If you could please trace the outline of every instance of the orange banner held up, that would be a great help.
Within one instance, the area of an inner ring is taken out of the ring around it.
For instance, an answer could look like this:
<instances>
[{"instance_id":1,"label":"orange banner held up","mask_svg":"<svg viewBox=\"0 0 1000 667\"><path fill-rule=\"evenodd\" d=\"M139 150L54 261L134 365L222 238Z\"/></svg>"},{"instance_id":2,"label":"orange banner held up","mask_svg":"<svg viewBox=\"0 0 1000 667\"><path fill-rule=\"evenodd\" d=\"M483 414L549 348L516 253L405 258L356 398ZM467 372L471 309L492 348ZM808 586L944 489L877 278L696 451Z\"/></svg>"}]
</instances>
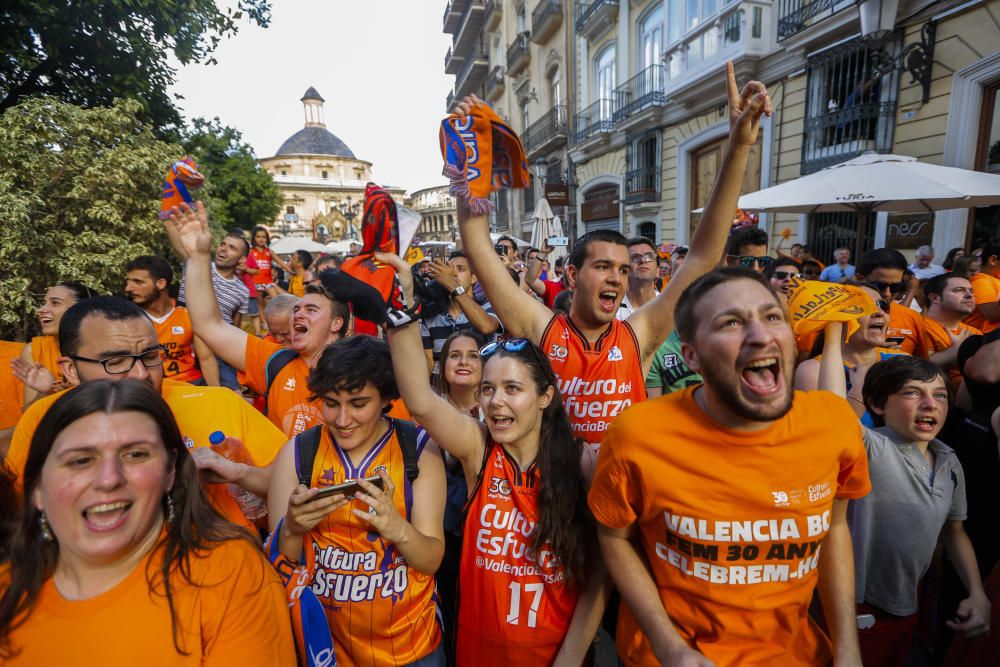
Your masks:
<instances>
[{"instance_id":1,"label":"orange banner held up","mask_svg":"<svg viewBox=\"0 0 1000 667\"><path fill-rule=\"evenodd\" d=\"M798 336L824 328L827 322L846 322L846 340L859 329L858 318L876 313L878 308L872 299L860 288L848 285L816 281L804 281L793 277L790 286L789 307L794 335Z\"/></svg>"}]
</instances>

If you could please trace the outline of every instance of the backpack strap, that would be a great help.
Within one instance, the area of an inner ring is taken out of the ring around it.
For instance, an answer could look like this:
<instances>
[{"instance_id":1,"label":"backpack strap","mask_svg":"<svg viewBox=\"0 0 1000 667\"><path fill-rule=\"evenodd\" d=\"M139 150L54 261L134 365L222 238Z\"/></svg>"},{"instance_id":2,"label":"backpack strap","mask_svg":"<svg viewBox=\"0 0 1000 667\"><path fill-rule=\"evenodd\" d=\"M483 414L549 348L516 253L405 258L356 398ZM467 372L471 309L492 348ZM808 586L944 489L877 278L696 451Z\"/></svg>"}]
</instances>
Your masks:
<instances>
[{"instance_id":1,"label":"backpack strap","mask_svg":"<svg viewBox=\"0 0 1000 667\"><path fill-rule=\"evenodd\" d=\"M307 488L311 486L312 469L319 447L323 425L317 425L295 436L295 454L296 470L299 482Z\"/></svg>"},{"instance_id":2,"label":"backpack strap","mask_svg":"<svg viewBox=\"0 0 1000 667\"><path fill-rule=\"evenodd\" d=\"M407 480L411 483L416 480L419 474L418 460L422 447L418 449L417 436L417 428L413 422L405 420L393 419L398 441L403 454L405 474Z\"/></svg>"},{"instance_id":3,"label":"backpack strap","mask_svg":"<svg viewBox=\"0 0 1000 667\"><path fill-rule=\"evenodd\" d=\"M289 349L282 349L277 351L267 360L265 368L265 389L263 395L263 413L266 417L268 409L268 397L272 384L279 373L283 369L296 358L300 355L296 351Z\"/></svg>"}]
</instances>

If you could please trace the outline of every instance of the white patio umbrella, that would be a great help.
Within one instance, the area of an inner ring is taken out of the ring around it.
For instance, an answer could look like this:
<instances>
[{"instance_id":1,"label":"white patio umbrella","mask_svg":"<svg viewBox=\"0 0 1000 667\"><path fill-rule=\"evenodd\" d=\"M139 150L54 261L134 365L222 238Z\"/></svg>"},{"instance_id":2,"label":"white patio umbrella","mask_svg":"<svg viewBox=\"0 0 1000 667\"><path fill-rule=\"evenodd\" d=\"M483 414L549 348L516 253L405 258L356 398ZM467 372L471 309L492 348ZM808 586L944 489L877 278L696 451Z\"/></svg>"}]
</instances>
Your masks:
<instances>
[{"instance_id":1,"label":"white patio umbrella","mask_svg":"<svg viewBox=\"0 0 1000 667\"><path fill-rule=\"evenodd\" d=\"M287 255L301 249L312 253L329 252L328 247L309 238L288 236L277 240L270 244L270 249L274 252L280 255Z\"/></svg>"},{"instance_id":2,"label":"white patio umbrella","mask_svg":"<svg viewBox=\"0 0 1000 667\"><path fill-rule=\"evenodd\" d=\"M532 232L531 241L531 247L542 248L548 238L555 236L564 236L561 222L557 216L553 215L550 205L544 197L537 202L533 217L535 221ZM565 246L555 247L548 260L553 263L558 258L565 256L566 250Z\"/></svg>"},{"instance_id":3,"label":"white patio umbrella","mask_svg":"<svg viewBox=\"0 0 1000 667\"><path fill-rule=\"evenodd\" d=\"M856 158L772 187L742 196L737 206L744 211L802 213L854 211L863 222L872 211L903 212L930 212L946 209L1000 205L1000 175L923 163L910 156L887 154L865 154ZM859 224L856 254L864 247L865 224Z\"/></svg>"}]
</instances>

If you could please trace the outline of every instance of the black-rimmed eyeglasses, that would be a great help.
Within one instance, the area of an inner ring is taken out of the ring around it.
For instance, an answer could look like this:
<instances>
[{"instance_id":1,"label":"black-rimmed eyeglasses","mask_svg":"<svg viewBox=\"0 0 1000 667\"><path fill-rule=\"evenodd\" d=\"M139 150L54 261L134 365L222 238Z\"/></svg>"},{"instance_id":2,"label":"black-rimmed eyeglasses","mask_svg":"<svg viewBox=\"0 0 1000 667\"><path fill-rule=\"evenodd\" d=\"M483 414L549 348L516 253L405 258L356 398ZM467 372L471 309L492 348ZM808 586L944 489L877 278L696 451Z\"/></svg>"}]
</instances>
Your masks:
<instances>
[{"instance_id":1,"label":"black-rimmed eyeglasses","mask_svg":"<svg viewBox=\"0 0 1000 667\"><path fill-rule=\"evenodd\" d=\"M151 368L163 365L167 357L167 350L161 345L139 354L133 355L117 355L101 359L95 359L74 355L68 355L71 360L100 364L108 374L125 374L130 372L137 361L141 361L144 367Z\"/></svg>"}]
</instances>

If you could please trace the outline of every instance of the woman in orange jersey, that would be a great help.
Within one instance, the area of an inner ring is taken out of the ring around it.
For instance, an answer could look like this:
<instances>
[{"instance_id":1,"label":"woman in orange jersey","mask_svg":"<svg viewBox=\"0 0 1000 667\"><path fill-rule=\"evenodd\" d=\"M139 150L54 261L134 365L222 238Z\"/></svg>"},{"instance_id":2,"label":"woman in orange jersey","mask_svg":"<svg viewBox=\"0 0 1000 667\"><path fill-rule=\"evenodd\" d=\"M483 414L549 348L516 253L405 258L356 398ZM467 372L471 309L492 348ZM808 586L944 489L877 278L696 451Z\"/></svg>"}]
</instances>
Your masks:
<instances>
[{"instance_id":1,"label":"woman in orange jersey","mask_svg":"<svg viewBox=\"0 0 1000 667\"><path fill-rule=\"evenodd\" d=\"M170 410L157 391L141 380L89 382L63 395L44 416L35 433L24 472L24 503L10 547L9 561L0 572L0 661L7 665L129 665L155 663L167 665L295 665L295 653L281 585L248 534L224 520L210 505Z\"/></svg>"},{"instance_id":2,"label":"woman in orange jersey","mask_svg":"<svg viewBox=\"0 0 1000 667\"><path fill-rule=\"evenodd\" d=\"M602 577L596 576L591 547L595 544L592 519L586 506L586 481L583 469L592 467L590 450L573 437L550 366L537 347L525 339L508 340L484 346L480 404L486 424L457 409L432 391L423 362L419 333L411 323L390 331L390 346L398 385L409 411L435 441L461 462L470 491L466 511L462 559L460 568L456 663L460 666L581 664L596 632L603 608ZM407 272L396 268L404 283Z\"/></svg>"},{"instance_id":3,"label":"woman in orange jersey","mask_svg":"<svg viewBox=\"0 0 1000 667\"><path fill-rule=\"evenodd\" d=\"M36 336L24 347L18 360L12 363L13 372L24 385L24 396L23 407L26 408L38 398L66 388L64 379L57 363L60 354L58 340L58 326L64 312L77 302L94 296L95 292L85 285L76 281L64 281L48 288L37 313L42 332L42 336Z\"/></svg>"},{"instance_id":4,"label":"woman in orange jersey","mask_svg":"<svg viewBox=\"0 0 1000 667\"><path fill-rule=\"evenodd\" d=\"M388 346L377 338L361 335L338 340L326 347L309 376L308 389L321 401L322 424L301 433L285 445L273 466L268 495L272 534L267 545L271 561L286 579L301 654L327 656L330 637L339 667L394 667L400 665L444 667L445 661L433 579L444 552L443 523L445 476L441 456L433 445L421 447L414 426L386 416L391 403L398 395ZM318 628L296 610L319 600L328 628ZM362 490L316 496L321 490L356 479ZM362 480L376 476L381 479L381 489ZM426 375L423 352L418 356Z\"/></svg>"}]
</instances>

